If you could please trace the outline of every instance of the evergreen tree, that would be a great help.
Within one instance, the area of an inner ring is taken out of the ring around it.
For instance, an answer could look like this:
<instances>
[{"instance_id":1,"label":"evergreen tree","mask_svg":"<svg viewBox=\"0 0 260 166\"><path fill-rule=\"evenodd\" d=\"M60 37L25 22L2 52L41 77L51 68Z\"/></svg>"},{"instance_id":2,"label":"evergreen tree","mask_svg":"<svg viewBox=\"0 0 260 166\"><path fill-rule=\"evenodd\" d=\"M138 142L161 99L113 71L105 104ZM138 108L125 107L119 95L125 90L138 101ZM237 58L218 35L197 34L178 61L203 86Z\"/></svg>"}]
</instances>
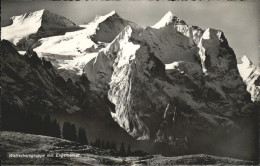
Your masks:
<instances>
[{"instance_id":1,"label":"evergreen tree","mask_svg":"<svg viewBox=\"0 0 260 166\"><path fill-rule=\"evenodd\" d=\"M52 121L52 129L51 127L52 132L52 136L55 137L60 138L61 137L61 133L59 124L56 119Z\"/></svg>"},{"instance_id":2,"label":"evergreen tree","mask_svg":"<svg viewBox=\"0 0 260 166\"><path fill-rule=\"evenodd\" d=\"M112 149L116 151L117 151L116 145L113 141L110 146L111 148Z\"/></svg>"},{"instance_id":3,"label":"evergreen tree","mask_svg":"<svg viewBox=\"0 0 260 166\"><path fill-rule=\"evenodd\" d=\"M105 149L105 144L102 138L101 144L101 148L104 149Z\"/></svg>"},{"instance_id":4,"label":"evergreen tree","mask_svg":"<svg viewBox=\"0 0 260 166\"><path fill-rule=\"evenodd\" d=\"M109 141L107 141L105 147L105 149L110 149L111 147Z\"/></svg>"},{"instance_id":5,"label":"evergreen tree","mask_svg":"<svg viewBox=\"0 0 260 166\"><path fill-rule=\"evenodd\" d=\"M77 141L77 137L76 128L74 124L73 123L70 127L71 138L71 142L72 141L76 142Z\"/></svg>"},{"instance_id":6,"label":"evergreen tree","mask_svg":"<svg viewBox=\"0 0 260 166\"><path fill-rule=\"evenodd\" d=\"M127 156L130 156L131 154L131 149L130 144L128 144L127 153L126 151Z\"/></svg>"},{"instance_id":7,"label":"evergreen tree","mask_svg":"<svg viewBox=\"0 0 260 166\"><path fill-rule=\"evenodd\" d=\"M79 128L78 133L78 142L84 145L88 145L88 141L86 136L85 129L83 128Z\"/></svg>"},{"instance_id":8,"label":"evergreen tree","mask_svg":"<svg viewBox=\"0 0 260 166\"><path fill-rule=\"evenodd\" d=\"M18 110L16 108L6 111L5 109L2 113L2 119L3 117L2 123L3 129L6 130L22 132L26 133L43 135L55 137L60 137L61 133L59 124L56 119L52 121L49 115L42 116L36 113L31 110L27 111ZM4 109L6 106L4 103L3 105ZM7 106L11 109L12 107Z\"/></svg>"},{"instance_id":9,"label":"evergreen tree","mask_svg":"<svg viewBox=\"0 0 260 166\"><path fill-rule=\"evenodd\" d=\"M62 132L64 140L65 139L69 139L69 123L68 122L64 122Z\"/></svg>"},{"instance_id":10,"label":"evergreen tree","mask_svg":"<svg viewBox=\"0 0 260 166\"><path fill-rule=\"evenodd\" d=\"M100 139L96 139L94 146L100 148L101 148L101 140Z\"/></svg>"},{"instance_id":11,"label":"evergreen tree","mask_svg":"<svg viewBox=\"0 0 260 166\"><path fill-rule=\"evenodd\" d=\"M90 144L93 148L94 147L94 143L92 142L90 142Z\"/></svg>"},{"instance_id":12,"label":"evergreen tree","mask_svg":"<svg viewBox=\"0 0 260 166\"><path fill-rule=\"evenodd\" d=\"M77 141L77 137L76 128L74 124L70 124L69 122L65 122L63 125L63 138L69 140L77 142L75 141Z\"/></svg>"},{"instance_id":13,"label":"evergreen tree","mask_svg":"<svg viewBox=\"0 0 260 166\"><path fill-rule=\"evenodd\" d=\"M44 117L43 122L43 127L44 125L43 132L44 134L42 135L52 136L52 128L51 130L52 127L50 117L49 115L48 115Z\"/></svg>"},{"instance_id":14,"label":"evergreen tree","mask_svg":"<svg viewBox=\"0 0 260 166\"><path fill-rule=\"evenodd\" d=\"M125 147L123 142L122 141L120 148L119 153L121 156L125 156L126 152L125 151Z\"/></svg>"}]
</instances>

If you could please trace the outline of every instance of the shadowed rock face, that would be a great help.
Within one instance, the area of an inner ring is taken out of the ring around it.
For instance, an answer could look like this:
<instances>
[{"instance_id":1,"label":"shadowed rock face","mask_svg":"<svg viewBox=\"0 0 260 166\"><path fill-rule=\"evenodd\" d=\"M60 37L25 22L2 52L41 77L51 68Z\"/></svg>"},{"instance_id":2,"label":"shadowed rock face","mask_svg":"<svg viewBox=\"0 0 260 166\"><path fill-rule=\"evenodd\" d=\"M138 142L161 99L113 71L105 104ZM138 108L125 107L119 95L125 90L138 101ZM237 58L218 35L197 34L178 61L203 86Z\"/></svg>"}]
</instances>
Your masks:
<instances>
[{"instance_id":1,"label":"shadowed rock face","mask_svg":"<svg viewBox=\"0 0 260 166\"><path fill-rule=\"evenodd\" d=\"M19 55L19 54L7 40L1 41L1 46L2 78L2 85L4 92L2 96L2 102L7 103L13 107L17 107L23 110L29 109L32 105L39 106L38 111L48 111L48 112L57 111L64 111L71 112L80 111L79 105L80 105L76 98L81 94L76 95L71 91L66 88L67 84L62 77L61 78L52 66L50 62L40 59L35 52L29 51L23 56ZM76 91L80 92L80 88ZM75 86L75 90L77 89Z\"/></svg>"},{"instance_id":2,"label":"shadowed rock face","mask_svg":"<svg viewBox=\"0 0 260 166\"><path fill-rule=\"evenodd\" d=\"M256 86L260 86L260 77L259 77L254 81L256 82L254 82Z\"/></svg>"},{"instance_id":3,"label":"shadowed rock face","mask_svg":"<svg viewBox=\"0 0 260 166\"><path fill-rule=\"evenodd\" d=\"M227 139L233 140L239 133L243 133L241 137L235 141L245 144L242 149L251 151L249 155L253 154L253 144L249 143L245 143L248 135L253 139L255 138L254 131L255 120L251 120L257 110L248 107L251 103L249 95L237 69L236 57L233 50L229 46L227 41L222 31L211 29L201 30L202 35L197 35L193 43L190 43L189 37L177 30L175 26L170 24L159 29L155 29L148 27L141 32L136 32L133 27L128 26L119 34L115 40L99 53L94 62L92 71L85 70L87 75L93 76L90 80L93 86L102 94L108 93L108 97L111 102L115 104L115 112L110 112L115 121L131 135L137 139L142 140L152 140L156 142L165 142L169 144L174 144L175 139L185 137L192 142L191 149L196 147L200 150L199 144L207 147L210 143L213 151L223 152L224 148L217 148L217 146L222 147L228 146L234 150L237 146L228 143ZM213 138L219 138L214 141Z\"/></svg>"}]
</instances>

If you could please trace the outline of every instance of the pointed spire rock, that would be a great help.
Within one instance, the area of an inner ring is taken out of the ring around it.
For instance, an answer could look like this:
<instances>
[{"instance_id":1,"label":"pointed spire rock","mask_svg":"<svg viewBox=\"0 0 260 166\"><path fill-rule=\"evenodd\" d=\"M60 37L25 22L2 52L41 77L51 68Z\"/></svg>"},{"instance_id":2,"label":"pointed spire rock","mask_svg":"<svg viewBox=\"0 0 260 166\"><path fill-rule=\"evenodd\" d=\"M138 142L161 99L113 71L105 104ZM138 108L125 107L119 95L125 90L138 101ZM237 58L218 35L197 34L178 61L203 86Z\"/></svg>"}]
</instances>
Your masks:
<instances>
[{"instance_id":1,"label":"pointed spire rock","mask_svg":"<svg viewBox=\"0 0 260 166\"><path fill-rule=\"evenodd\" d=\"M174 14L170 11L169 11L164 15L170 17L174 17Z\"/></svg>"},{"instance_id":2,"label":"pointed spire rock","mask_svg":"<svg viewBox=\"0 0 260 166\"><path fill-rule=\"evenodd\" d=\"M176 16L170 11L168 11L161 19L161 20L151 27L157 29L158 29L168 25L171 23L178 24L187 24L182 20L180 19Z\"/></svg>"},{"instance_id":3,"label":"pointed spire rock","mask_svg":"<svg viewBox=\"0 0 260 166\"><path fill-rule=\"evenodd\" d=\"M113 15L118 13L115 12L117 11L115 11L114 10L109 13L109 14Z\"/></svg>"},{"instance_id":4,"label":"pointed spire rock","mask_svg":"<svg viewBox=\"0 0 260 166\"><path fill-rule=\"evenodd\" d=\"M127 25L131 25L131 22L122 18L114 11L113 11L103 16L97 16L96 19L88 24L94 30L93 34L91 38L95 43L99 42L103 42L110 43Z\"/></svg>"}]
</instances>

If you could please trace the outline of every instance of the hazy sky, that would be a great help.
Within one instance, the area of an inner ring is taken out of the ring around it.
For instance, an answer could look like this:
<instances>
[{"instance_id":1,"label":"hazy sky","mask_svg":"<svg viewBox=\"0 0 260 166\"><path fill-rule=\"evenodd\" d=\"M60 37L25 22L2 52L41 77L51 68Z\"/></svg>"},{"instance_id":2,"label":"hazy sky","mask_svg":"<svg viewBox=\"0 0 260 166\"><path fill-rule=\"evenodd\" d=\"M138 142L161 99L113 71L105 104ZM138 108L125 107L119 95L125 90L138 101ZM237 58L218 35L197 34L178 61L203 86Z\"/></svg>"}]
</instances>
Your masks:
<instances>
[{"instance_id":1,"label":"hazy sky","mask_svg":"<svg viewBox=\"0 0 260 166\"><path fill-rule=\"evenodd\" d=\"M122 17L129 20L145 26L150 26L156 23L166 12L170 11L190 25L196 25L204 29L209 27L222 30L228 40L230 45L234 50L237 56L247 55L252 60L254 64L259 64L260 59L259 42L260 33L259 32L259 17L260 13L259 8L259 2L251 0L249 1L231 1L233 2L221 1L200 2L198 1L180 1L176 2L164 1L103 1L42 1L34 1L28 2L20 0L12 1L8 1L2 0L1 4L2 10L1 16L3 21L6 21L9 17L22 14L26 12L43 9L47 9L54 13L59 14L68 18L78 24L81 24L93 20L96 15L104 15L114 10Z\"/></svg>"}]
</instances>

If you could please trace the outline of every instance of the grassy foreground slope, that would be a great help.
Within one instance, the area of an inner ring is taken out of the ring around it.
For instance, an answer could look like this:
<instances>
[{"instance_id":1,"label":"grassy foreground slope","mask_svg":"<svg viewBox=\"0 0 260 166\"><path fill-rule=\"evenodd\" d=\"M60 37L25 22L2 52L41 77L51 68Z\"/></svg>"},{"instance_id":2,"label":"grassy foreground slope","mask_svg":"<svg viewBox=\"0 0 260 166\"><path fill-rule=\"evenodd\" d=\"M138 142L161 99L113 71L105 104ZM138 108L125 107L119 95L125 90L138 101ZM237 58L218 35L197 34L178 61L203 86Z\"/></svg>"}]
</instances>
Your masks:
<instances>
[{"instance_id":1,"label":"grassy foreground slope","mask_svg":"<svg viewBox=\"0 0 260 166\"><path fill-rule=\"evenodd\" d=\"M23 164L32 164L36 165L40 164L49 165L84 165L152 165L176 165L183 164L187 165L196 164L216 164L239 165L251 165L256 163L248 161L241 160L224 157L220 157L208 155L201 154L195 155L190 155L174 157L165 157L158 155L154 155L130 157L124 157L116 156L114 150L105 150L93 147L86 145L80 145L77 143L57 138L38 135L27 134L16 132L4 131L0 133L0 155L3 165Z\"/></svg>"}]
</instances>

